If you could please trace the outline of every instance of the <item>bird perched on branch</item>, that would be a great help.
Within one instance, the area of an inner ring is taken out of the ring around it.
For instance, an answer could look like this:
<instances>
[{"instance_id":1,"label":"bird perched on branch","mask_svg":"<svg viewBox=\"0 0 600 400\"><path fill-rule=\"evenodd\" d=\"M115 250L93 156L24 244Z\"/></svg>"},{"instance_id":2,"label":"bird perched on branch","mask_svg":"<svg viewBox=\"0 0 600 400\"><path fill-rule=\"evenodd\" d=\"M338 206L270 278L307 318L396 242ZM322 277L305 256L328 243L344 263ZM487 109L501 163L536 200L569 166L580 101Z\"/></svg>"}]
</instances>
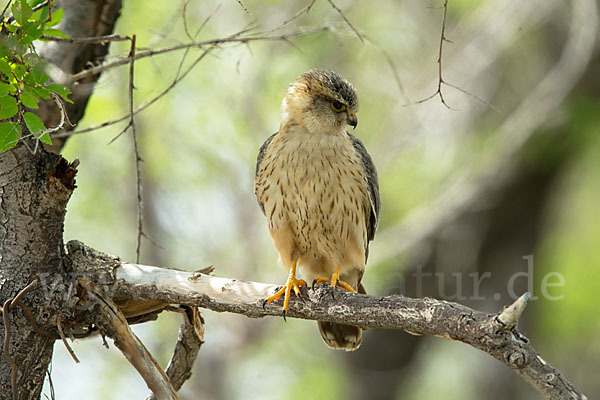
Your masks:
<instances>
[{"instance_id":1,"label":"bird perched on branch","mask_svg":"<svg viewBox=\"0 0 600 400\"><path fill-rule=\"evenodd\" d=\"M306 281L297 278L297 272L313 284L329 283L332 295L336 286L348 291L365 293L361 281L368 255L369 241L373 239L379 220L380 200L377 173L371 158L361 141L346 131L345 125L357 126L358 99L354 87L334 71L310 70L291 83L283 100L279 131L267 139L260 149L256 166L255 193L262 211L267 218L269 230L283 266L290 270L286 285L264 301L268 304L284 295L283 316L288 312L291 293L301 296L299 288L306 285ZM319 321L320 332L326 344L333 349L354 350L361 345L362 331L358 327Z\"/></svg>"}]
</instances>

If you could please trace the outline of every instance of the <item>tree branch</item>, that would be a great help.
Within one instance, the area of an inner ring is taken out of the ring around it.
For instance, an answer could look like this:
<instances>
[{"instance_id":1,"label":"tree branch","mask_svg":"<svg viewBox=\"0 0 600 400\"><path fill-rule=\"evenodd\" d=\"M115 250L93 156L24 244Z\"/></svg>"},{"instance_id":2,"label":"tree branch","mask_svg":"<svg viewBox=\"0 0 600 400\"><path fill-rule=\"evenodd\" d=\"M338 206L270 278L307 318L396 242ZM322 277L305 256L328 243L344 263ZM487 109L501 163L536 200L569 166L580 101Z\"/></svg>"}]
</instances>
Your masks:
<instances>
[{"instance_id":1,"label":"tree branch","mask_svg":"<svg viewBox=\"0 0 600 400\"><path fill-rule=\"evenodd\" d=\"M167 368L166 373L171 383L175 390L179 390L185 381L191 377L191 370L204 339L204 322L196 307L182 306L176 309L168 309L171 311L176 311L182 313L184 321L180 328L178 340L172 357ZM150 395L147 400L156 400L156 396Z\"/></svg>"},{"instance_id":2,"label":"tree branch","mask_svg":"<svg viewBox=\"0 0 600 400\"><path fill-rule=\"evenodd\" d=\"M415 334L425 334L464 342L487 353L512 369L548 399L585 399L586 397L559 372L544 361L530 343L528 339L517 330L516 322L525 305L527 293L508 308L496 314L487 314L455 303L428 298L409 298L397 295L387 296L370 296L339 291L333 300L327 288L319 287L314 290L302 288L303 302L293 297L289 317L349 324L368 329L378 328L402 330ZM159 302L201 307L220 312L232 312L255 318L280 315L281 304L262 306L263 300L277 289L275 285L209 276L202 273L125 263L97 252L76 241L70 241L67 246L74 269L90 274L89 265L105 264L104 275L109 268L114 276L103 288L116 302L137 301Z\"/></svg>"},{"instance_id":3,"label":"tree branch","mask_svg":"<svg viewBox=\"0 0 600 400\"><path fill-rule=\"evenodd\" d=\"M106 335L113 338L115 344L140 374L150 389L154 394L158 400L179 400L179 396L171 384L167 376L137 336L132 331L124 315L111 300L103 296L85 282L80 281L86 288L88 293L93 300L99 304L103 321L99 321L99 326Z\"/></svg>"}]
</instances>

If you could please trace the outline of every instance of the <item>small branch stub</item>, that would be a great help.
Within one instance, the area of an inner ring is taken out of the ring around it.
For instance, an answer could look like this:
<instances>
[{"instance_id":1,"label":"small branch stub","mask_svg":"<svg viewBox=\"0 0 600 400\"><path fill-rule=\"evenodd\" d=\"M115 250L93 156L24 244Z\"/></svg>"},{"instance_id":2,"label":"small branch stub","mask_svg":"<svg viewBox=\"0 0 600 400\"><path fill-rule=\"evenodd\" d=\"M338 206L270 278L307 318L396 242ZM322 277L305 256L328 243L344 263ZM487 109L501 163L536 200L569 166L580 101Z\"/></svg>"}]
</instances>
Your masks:
<instances>
[{"instance_id":1,"label":"small branch stub","mask_svg":"<svg viewBox=\"0 0 600 400\"><path fill-rule=\"evenodd\" d=\"M531 298L531 295L528 291L521 296L512 304L509 306L505 307L503 311L498 315L497 320L507 327L513 327L517 325L518 320L522 314L528 302Z\"/></svg>"}]
</instances>

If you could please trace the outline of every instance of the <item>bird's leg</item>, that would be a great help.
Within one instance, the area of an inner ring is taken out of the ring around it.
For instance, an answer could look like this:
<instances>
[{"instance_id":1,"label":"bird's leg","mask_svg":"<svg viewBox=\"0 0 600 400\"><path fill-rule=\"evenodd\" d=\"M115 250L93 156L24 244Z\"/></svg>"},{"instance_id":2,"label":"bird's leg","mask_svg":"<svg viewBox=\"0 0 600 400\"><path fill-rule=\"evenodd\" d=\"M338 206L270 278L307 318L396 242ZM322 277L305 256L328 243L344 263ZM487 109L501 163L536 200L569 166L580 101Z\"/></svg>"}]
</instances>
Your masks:
<instances>
[{"instance_id":1,"label":"bird's leg","mask_svg":"<svg viewBox=\"0 0 600 400\"><path fill-rule=\"evenodd\" d=\"M299 288L306 285L305 281L301 279L296 279L295 275L296 273L296 265L297 261L293 259L289 276L285 285L279 290L271 296L264 300L263 307L267 304L269 304L275 300L278 300L282 295L286 295L284 297L283 311L282 312L284 320L286 320L286 315L289 310L289 303L292 289L299 298L302 298Z\"/></svg>"},{"instance_id":2,"label":"bird's leg","mask_svg":"<svg viewBox=\"0 0 600 400\"><path fill-rule=\"evenodd\" d=\"M314 289L315 284L318 284L330 282L330 289L333 298L334 296L334 287L338 286L350 292L357 293L350 285L343 281L339 279L340 271L340 267L336 267L336 268L330 279L326 277L317 277L313 280L312 287Z\"/></svg>"}]
</instances>

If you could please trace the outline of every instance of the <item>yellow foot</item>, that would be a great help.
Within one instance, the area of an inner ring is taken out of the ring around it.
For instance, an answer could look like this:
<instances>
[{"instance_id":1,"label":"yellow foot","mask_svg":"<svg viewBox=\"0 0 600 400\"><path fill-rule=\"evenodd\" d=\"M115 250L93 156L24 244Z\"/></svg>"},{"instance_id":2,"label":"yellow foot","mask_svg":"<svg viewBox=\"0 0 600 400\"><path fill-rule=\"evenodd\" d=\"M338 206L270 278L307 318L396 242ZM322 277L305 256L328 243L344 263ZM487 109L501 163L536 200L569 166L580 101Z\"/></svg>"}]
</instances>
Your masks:
<instances>
[{"instance_id":1,"label":"yellow foot","mask_svg":"<svg viewBox=\"0 0 600 400\"><path fill-rule=\"evenodd\" d=\"M280 299L282 295L286 295L284 297L283 311L282 312L284 320L286 320L286 315L289 310L289 303L292 289L296 295L302 300L301 291L300 293L299 287L306 286L306 282L304 280L295 278L296 267L296 263L295 259L292 263L292 266L290 270L290 274L286 283L283 287L271 296L263 301L263 309L267 303L269 304L276 300Z\"/></svg>"},{"instance_id":2,"label":"yellow foot","mask_svg":"<svg viewBox=\"0 0 600 400\"><path fill-rule=\"evenodd\" d=\"M330 279L326 277L318 277L313 280L312 285L313 290L315 285L330 282L330 289L333 298L334 296L334 288L337 286L342 288L350 292L356 293L356 290L352 288L349 284L339 279L340 267L337 267L332 275Z\"/></svg>"}]
</instances>

